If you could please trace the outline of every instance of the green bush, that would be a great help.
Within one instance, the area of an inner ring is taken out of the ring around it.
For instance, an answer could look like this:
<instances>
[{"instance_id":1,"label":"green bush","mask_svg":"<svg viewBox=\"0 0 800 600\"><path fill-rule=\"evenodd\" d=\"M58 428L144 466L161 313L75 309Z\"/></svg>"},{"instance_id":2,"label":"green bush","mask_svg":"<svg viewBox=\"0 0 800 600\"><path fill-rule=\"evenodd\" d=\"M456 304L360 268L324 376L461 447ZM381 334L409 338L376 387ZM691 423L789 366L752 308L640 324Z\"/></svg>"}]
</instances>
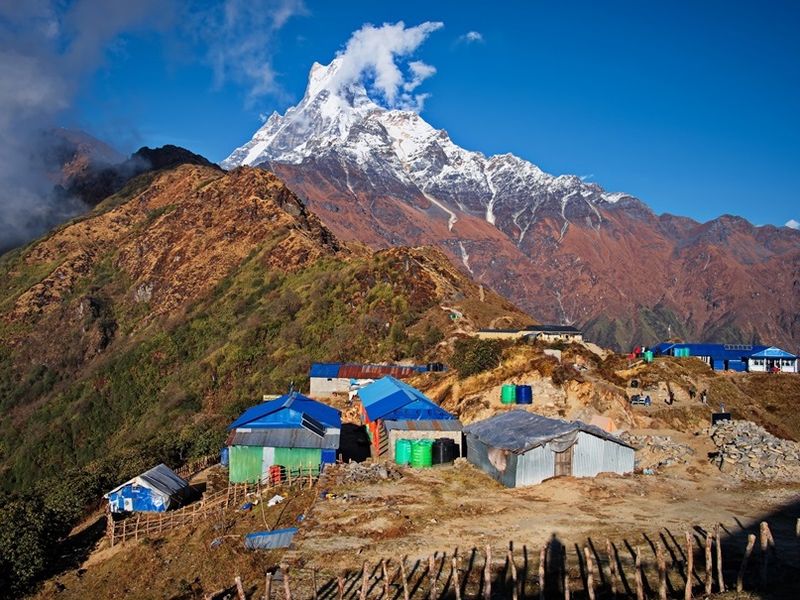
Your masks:
<instances>
[{"instance_id":1,"label":"green bush","mask_svg":"<svg viewBox=\"0 0 800 600\"><path fill-rule=\"evenodd\" d=\"M477 338L470 338L456 341L450 364L456 369L461 377L465 377L497 367L500 362L502 347L500 342L493 340L485 340Z\"/></svg>"}]
</instances>

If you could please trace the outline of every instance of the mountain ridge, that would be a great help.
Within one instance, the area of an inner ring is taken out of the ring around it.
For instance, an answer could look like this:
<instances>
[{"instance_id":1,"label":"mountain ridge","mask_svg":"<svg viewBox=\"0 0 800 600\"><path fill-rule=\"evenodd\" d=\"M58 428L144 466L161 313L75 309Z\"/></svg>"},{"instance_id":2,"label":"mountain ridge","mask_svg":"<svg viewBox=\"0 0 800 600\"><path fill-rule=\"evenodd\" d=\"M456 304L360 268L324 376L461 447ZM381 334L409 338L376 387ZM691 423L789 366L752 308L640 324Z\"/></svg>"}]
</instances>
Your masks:
<instances>
[{"instance_id":1,"label":"mountain ridge","mask_svg":"<svg viewBox=\"0 0 800 600\"><path fill-rule=\"evenodd\" d=\"M550 176L531 163L509 154L486 156L457 147L445 132L431 127L415 112L385 109L370 99L362 83L339 87L336 81L337 58L329 66L314 65L304 98L282 116L274 112L250 140L221 163L224 168L245 163L273 170L344 239L356 239L379 248L401 243L438 245L478 281L486 283L542 320L584 325L595 341L621 349L636 343L651 343L670 334L729 342L764 340L794 348L800 345L800 324L791 306L800 304L797 265L800 260L800 234L788 228L756 227L739 217L724 215L706 223L670 214L657 215L634 195L607 191L574 175ZM782 306L774 297L789 298ZM723 277L715 282L709 273ZM762 310L765 297L770 308Z\"/></svg>"}]
</instances>

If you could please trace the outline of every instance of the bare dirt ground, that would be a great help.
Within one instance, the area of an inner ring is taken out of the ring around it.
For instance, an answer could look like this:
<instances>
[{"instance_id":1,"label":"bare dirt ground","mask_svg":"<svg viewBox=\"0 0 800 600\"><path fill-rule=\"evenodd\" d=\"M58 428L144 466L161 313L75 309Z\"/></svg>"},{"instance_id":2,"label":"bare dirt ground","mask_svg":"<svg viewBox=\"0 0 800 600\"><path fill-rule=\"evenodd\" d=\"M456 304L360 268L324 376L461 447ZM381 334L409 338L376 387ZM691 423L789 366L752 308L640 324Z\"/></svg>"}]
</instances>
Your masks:
<instances>
[{"instance_id":1,"label":"bare dirt ground","mask_svg":"<svg viewBox=\"0 0 800 600\"><path fill-rule=\"evenodd\" d=\"M407 555L411 558L424 558L437 551L486 546L506 547L509 541L538 548L554 535L568 544L583 544L587 538L643 544L643 534L655 534L667 528L677 536L696 525L709 527L718 522L732 531L757 529L760 521L800 500L800 483L745 484L728 478L708 463L704 452L688 464L669 467L653 475L602 475L596 478L557 478L529 487L508 490L470 464L422 470L404 469L403 479L378 483L350 484L329 490L338 497L317 502L311 521L305 525L295 553L300 562L325 569L333 553L342 567L358 568L365 557L384 558ZM707 445L687 435L682 441L699 448Z\"/></svg>"}]
</instances>

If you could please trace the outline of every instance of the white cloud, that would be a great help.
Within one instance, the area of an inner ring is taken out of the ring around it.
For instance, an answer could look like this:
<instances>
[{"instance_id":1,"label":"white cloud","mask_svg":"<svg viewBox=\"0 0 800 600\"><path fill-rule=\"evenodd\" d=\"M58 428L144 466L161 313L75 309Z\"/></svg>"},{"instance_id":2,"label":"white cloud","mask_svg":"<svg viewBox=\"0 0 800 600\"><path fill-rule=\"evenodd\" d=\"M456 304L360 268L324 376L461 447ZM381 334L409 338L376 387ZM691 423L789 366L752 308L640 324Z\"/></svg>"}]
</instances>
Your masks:
<instances>
[{"instance_id":1,"label":"white cloud","mask_svg":"<svg viewBox=\"0 0 800 600\"><path fill-rule=\"evenodd\" d=\"M800 230L800 222L794 219L791 219L785 223L785 226L792 229L799 230Z\"/></svg>"},{"instance_id":2,"label":"white cloud","mask_svg":"<svg viewBox=\"0 0 800 600\"><path fill-rule=\"evenodd\" d=\"M484 41L483 35L477 31L470 31L458 38L458 41L469 44L470 43L483 43Z\"/></svg>"},{"instance_id":3,"label":"white cloud","mask_svg":"<svg viewBox=\"0 0 800 600\"><path fill-rule=\"evenodd\" d=\"M303 0L265 0L259 1L237 0L226 0L223 5L196 14L189 27L207 47L207 58L213 70L215 85L220 87L227 82L232 82L248 87L247 100L248 104L263 96L280 92L272 62L273 36L293 17L307 14Z\"/></svg>"},{"instance_id":4,"label":"white cloud","mask_svg":"<svg viewBox=\"0 0 800 600\"><path fill-rule=\"evenodd\" d=\"M336 90L362 79L365 75L371 79L371 87L383 97L389 106L414 110L420 110L427 95L412 93L422 82L437 71L434 67L421 61L412 61L404 65L402 61L414 52L427 38L433 32L443 27L442 22L426 22L407 29L403 21L393 24L386 23L379 27L367 24L352 34L344 49L337 54L340 65L329 84ZM405 66L407 72L402 71L400 66Z\"/></svg>"}]
</instances>

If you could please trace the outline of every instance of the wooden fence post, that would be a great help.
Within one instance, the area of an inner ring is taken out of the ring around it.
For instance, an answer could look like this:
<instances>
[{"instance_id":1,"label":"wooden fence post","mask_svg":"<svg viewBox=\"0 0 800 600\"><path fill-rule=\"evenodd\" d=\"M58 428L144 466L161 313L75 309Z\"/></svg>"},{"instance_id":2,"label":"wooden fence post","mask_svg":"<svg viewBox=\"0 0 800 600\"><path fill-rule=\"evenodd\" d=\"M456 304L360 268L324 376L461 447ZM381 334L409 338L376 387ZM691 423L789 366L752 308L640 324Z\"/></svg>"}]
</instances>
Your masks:
<instances>
[{"instance_id":1,"label":"wooden fence post","mask_svg":"<svg viewBox=\"0 0 800 600\"><path fill-rule=\"evenodd\" d=\"M403 588L404 600L409 600L409 591L406 571L405 570L405 564L406 558L405 556L400 559L400 569Z\"/></svg>"},{"instance_id":2,"label":"wooden fence post","mask_svg":"<svg viewBox=\"0 0 800 600\"><path fill-rule=\"evenodd\" d=\"M338 600L343 600L344 596L344 578L342 574L337 574L337 578Z\"/></svg>"},{"instance_id":3,"label":"wooden fence post","mask_svg":"<svg viewBox=\"0 0 800 600\"><path fill-rule=\"evenodd\" d=\"M692 583L694 563L694 554L693 539L689 531L685 531L685 535L686 543L687 565L685 592L684 596L686 600L692 600Z\"/></svg>"},{"instance_id":4,"label":"wooden fence post","mask_svg":"<svg viewBox=\"0 0 800 600\"><path fill-rule=\"evenodd\" d=\"M513 553L513 547L511 544L508 551L508 562L509 564L512 582L512 600L518 600L518 593L517 572L514 558Z\"/></svg>"},{"instance_id":5,"label":"wooden fence post","mask_svg":"<svg viewBox=\"0 0 800 600\"><path fill-rule=\"evenodd\" d=\"M312 568L312 574L311 572L312 577L313 599L313 600L317 600L318 598L318 590L316 576L316 570Z\"/></svg>"},{"instance_id":6,"label":"wooden fence post","mask_svg":"<svg viewBox=\"0 0 800 600\"><path fill-rule=\"evenodd\" d=\"M642 572L641 559L641 555L640 548L637 546L635 549L635 574L636 594L637 600L644 600L644 594Z\"/></svg>"},{"instance_id":7,"label":"wooden fence post","mask_svg":"<svg viewBox=\"0 0 800 600\"><path fill-rule=\"evenodd\" d=\"M491 546L487 544L485 548L486 554L486 559L484 571L484 581L483 596L485 600L490 600L491 596Z\"/></svg>"},{"instance_id":8,"label":"wooden fence post","mask_svg":"<svg viewBox=\"0 0 800 600\"><path fill-rule=\"evenodd\" d=\"M436 580L437 574L435 568L435 563L434 556L430 555L428 558L428 564L430 583L430 587L429 596L430 600L436 600L437 595L436 592Z\"/></svg>"},{"instance_id":9,"label":"wooden fence post","mask_svg":"<svg viewBox=\"0 0 800 600\"><path fill-rule=\"evenodd\" d=\"M769 540L771 536L767 522L761 522L759 530L761 554L761 564L760 581L762 590L767 588L768 576Z\"/></svg>"},{"instance_id":10,"label":"wooden fence post","mask_svg":"<svg viewBox=\"0 0 800 600\"><path fill-rule=\"evenodd\" d=\"M568 555L567 551L566 546L562 546L563 579L564 600L570 600L569 574L568 563Z\"/></svg>"},{"instance_id":11,"label":"wooden fence post","mask_svg":"<svg viewBox=\"0 0 800 600\"><path fill-rule=\"evenodd\" d=\"M366 600L368 577L368 564L365 559L362 566L362 582L359 597L360 600Z\"/></svg>"},{"instance_id":12,"label":"wooden fence post","mask_svg":"<svg viewBox=\"0 0 800 600\"><path fill-rule=\"evenodd\" d=\"M608 557L610 568L610 579L611 593L613 597L616 597L618 588L617 585L617 564L616 555L609 538L606 541L606 550Z\"/></svg>"},{"instance_id":13,"label":"wooden fence post","mask_svg":"<svg viewBox=\"0 0 800 600\"><path fill-rule=\"evenodd\" d=\"M546 557L548 545L547 543L540 549L538 573L539 577L539 596L540 600L544 600L545 594L545 587L546 583L545 579L546 575Z\"/></svg>"},{"instance_id":14,"label":"wooden fence post","mask_svg":"<svg viewBox=\"0 0 800 600\"><path fill-rule=\"evenodd\" d=\"M284 586L285 596L285 600L291 600L292 596L291 596L289 576L289 566L285 563L281 563L280 567L282 574Z\"/></svg>"},{"instance_id":15,"label":"wooden fence post","mask_svg":"<svg viewBox=\"0 0 800 600\"><path fill-rule=\"evenodd\" d=\"M705 595L708 596L711 594L713 579L713 569L712 546L712 540L710 531L707 530L705 540Z\"/></svg>"},{"instance_id":16,"label":"wooden fence post","mask_svg":"<svg viewBox=\"0 0 800 600\"><path fill-rule=\"evenodd\" d=\"M718 582L718 593L725 593L725 588L723 572L723 562L721 542L720 525L718 522L714 527L715 536Z\"/></svg>"},{"instance_id":17,"label":"wooden fence post","mask_svg":"<svg viewBox=\"0 0 800 600\"><path fill-rule=\"evenodd\" d=\"M667 596L667 584L666 563L664 551L663 547L660 541L656 541L656 555L658 572L659 582L659 600L666 600Z\"/></svg>"},{"instance_id":18,"label":"wooden fence post","mask_svg":"<svg viewBox=\"0 0 800 600\"><path fill-rule=\"evenodd\" d=\"M452 576L454 585L455 595L456 600L461 600L461 595L459 579L459 575L458 562L459 558L454 555L452 559Z\"/></svg>"},{"instance_id":19,"label":"wooden fence post","mask_svg":"<svg viewBox=\"0 0 800 600\"><path fill-rule=\"evenodd\" d=\"M746 548L737 578L736 591L739 592L743 592L743 582L748 562L755 545L756 537L754 534L749 534Z\"/></svg>"},{"instance_id":20,"label":"wooden fence post","mask_svg":"<svg viewBox=\"0 0 800 600\"><path fill-rule=\"evenodd\" d=\"M595 600L595 595L593 571L593 560L589 548L585 545L583 550L584 554L586 571L586 587L589 600Z\"/></svg>"},{"instance_id":21,"label":"wooden fence post","mask_svg":"<svg viewBox=\"0 0 800 600\"><path fill-rule=\"evenodd\" d=\"M241 578L237 575L234 580L237 590L238 600L247 600L245 595Z\"/></svg>"},{"instance_id":22,"label":"wooden fence post","mask_svg":"<svg viewBox=\"0 0 800 600\"><path fill-rule=\"evenodd\" d=\"M381 567L383 583L384 593L384 599L389 600L389 591L390 583L388 578L387 569L387 563L386 559L381 559Z\"/></svg>"},{"instance_id":23,"label":"wooden fence post","mask_svg":"<svg viewBox=\"0 0 800 600\"><path fill-rule=\"evenodd\" d=\"M271 596L272 580L273 574L270 572L266 572L265 595L265 600L271 600Z\"/></svg>"}]
</instances>

